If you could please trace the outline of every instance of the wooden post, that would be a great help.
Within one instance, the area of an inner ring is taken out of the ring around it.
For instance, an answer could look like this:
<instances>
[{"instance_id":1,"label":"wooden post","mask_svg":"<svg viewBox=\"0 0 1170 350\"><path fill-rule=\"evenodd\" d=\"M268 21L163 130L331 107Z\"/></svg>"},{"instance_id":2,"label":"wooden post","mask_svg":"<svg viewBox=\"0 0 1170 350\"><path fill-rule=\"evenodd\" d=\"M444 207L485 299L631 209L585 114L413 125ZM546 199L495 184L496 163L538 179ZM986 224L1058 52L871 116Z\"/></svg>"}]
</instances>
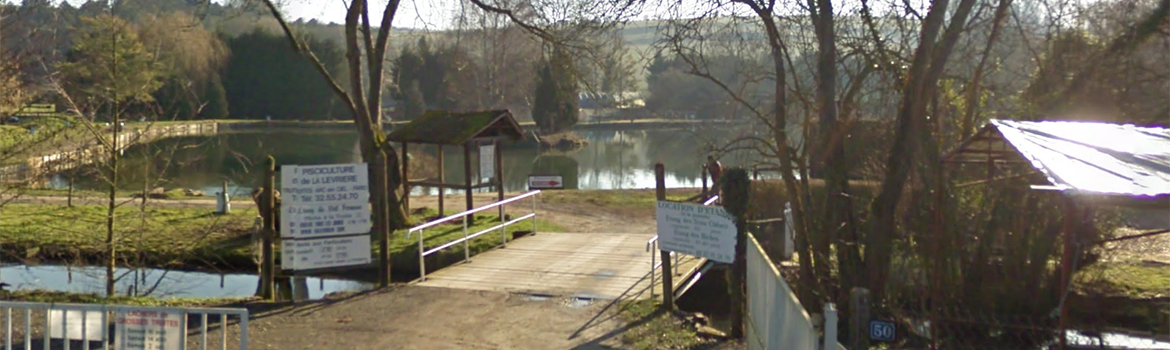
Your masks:
<instances>
[{"instance_id":1,"label":"wooden post","mask_svg":"<svg viewBox=\"0 0 1170 350\"><path fill-rule=\"evenodd\" d=\"M262 210L263 226L264 229L262 243L261 282L261 298L271 300L274 296L274 291L275 263L274 256L273 241L275 234L275 198L274 194L275 172L275 160L270 154L267 159L265 175L263 186L262 205L259 209Z\"/></svg>"},{"instance_id":2,"label":"wooden post","mask_svg":"<svg viewBox=\"0 0 1170 350\"><path fill-rule=\"evenodd\" d=\"M1065 197L1061 199L1064 201L1063 236L1063 252L1061 262L1061 285L1060 316L1058 322L1060 334L1060 349L1067 349L1067 331L1068 309L1068 290L1071 286L1072 268L1072 262L1074 253L1075 237L1074 230L1076 226L1073 221L1077 211L1076 204L1072 199Z\"/></svg>"},{"instance_id":3,"label":"wooden post","mask_svg":"<svg viewBox=\"0 0 1170 350\"><path fill-rule=\"evenodd\" d=\"M444 156L443 144L437 144L438 150L437 154L438 162L438 182L445 185ZM438 186L438 208L439 216L441 217L445 216L444 209L444 202L445 186Z\"/></svg>"},{"instance_id":4,"label":"wooden post","mask_svg":"<svg viewBox=\"0 0 1170 350\"><path fill-rule=\"evenodd\" d=\"M662 265L661 269L663 278L663 308L668 311L674 309L673 284L673 280L671 264L670 252L665 250L660 250ZM665 174L664 165L660 162L655 164L656 194L657 201L666 201Z\"/></svg>"},{"instance_id":5,"label":"wooden post","mask_svg":"<svg viewBox=\"0 0 1170 350\"><path fill-rule=\"evenodd\" d=\"M410 204L409 206L410 191L409 164L408 142L402 142L402 187L403 191L402 198L402 203L404 211L409 218L410 213Z\"/></svg>"},{"instance_id":6,"label":"wooden post","mask_svg":"<svg viewBox=\"0 0 1170 350\"><path fill-rule=\"evenodd\" d=\"M466 206L465 210L469 210L473 208L472 177L471 154L471 141L463 143L464 153L464 176L465 174L464 184L466 195ZM468 225L474 225L474 215L470 215L467 219Z\"/></svg>"},{"instance_id":7,"label":"wooden post","mask_svg":"<svg viewBox=\"0 0 1170 350\"><path fill-rule=\"evenodd\" d=\"M391 239L392 231L389 226L390 197L395 196L395 190L388 187L389 172L398 171L387 166L390 154L383 149L379 149L374 154L371 166L372 172L370 179L375 181L370 188L385 188L386 192L377 192L371 193L371 207L374 211L374 223L373 228L377 231L372 235L379 238L379 286L384 289L390 285L392 271L391 264L392 264L389 243ZM404 188L408 188L407 180L404 176L401 181ZM408 193L403 193L403 201L409 198Z\"/></svg>"},{"instance_id":8,"label":"wooden post","mask_svg":"<svg viewBox=\"0 0 1170 350\"><path fill-rule=\"evenodd\" d=\"M69 180L69 184L67 200L67 206L71 209L73 206L72 200L73 198L74 184L75 180L75 176L72 171L70 171ZM145 192L143 195L146 196Z\"/></svg>"},{"instance_id":9,"label":"wooden post","mask_svg":"<svg viewBox=\"0 0 1170 350\"><path fill-rule=\"evenodd\" d=\"M500 140L496 140L494 150L495 154L494 161L495 174L494 175L496 179L495 183L497 188L497 197L498 201L504 201L504 182L503 175L504 177L502 155L502 146ZM499 215L502 224L505 220L504 219L505 212L503 206L499 206Z\"/></svg>"},{"instance_id":10,"label":"wooden post","mask_svg":"<svg viewBox=\"0 0 1170 350\"><path fill-rule=\"evenodd\" d=\"M703 197L706 197L708 192L708 184L707 169L706 165L702 165L704 166L701 166L701 175L702 191ZM707 198L703 198L704 200Z\"/></svg>"},{"instance_id":11,"label":"wooden post","mask_svg":"<svg viewBox=\"0 0 1170 350\"><path fill-rule=\"evenodd\" d=\"M868 330L869 316L869 293L867 289L859 287L853 287L850 292L849 341L851 350L864 350L869 348Z\"/></svg>"},{"instance_id":12,"label":"wooden post","mask_svg":"<svg viewBox=\"0 0 1170 350\"><path fill-rule=\"evenodd\" d=\"M733 216L736 227L736 236L735 255L731 269L727 270L729 275L728 282L731 307L730 314L731 322L730 337L735 338L742 338L744 333L745 296L746 260L747 209L750 195L750 180L748 172L744 169L736 167L727 171L716 186L721 186L721 188L712 188L722 196L721 202L728 213Z\"/></svg>"}]
</instances>

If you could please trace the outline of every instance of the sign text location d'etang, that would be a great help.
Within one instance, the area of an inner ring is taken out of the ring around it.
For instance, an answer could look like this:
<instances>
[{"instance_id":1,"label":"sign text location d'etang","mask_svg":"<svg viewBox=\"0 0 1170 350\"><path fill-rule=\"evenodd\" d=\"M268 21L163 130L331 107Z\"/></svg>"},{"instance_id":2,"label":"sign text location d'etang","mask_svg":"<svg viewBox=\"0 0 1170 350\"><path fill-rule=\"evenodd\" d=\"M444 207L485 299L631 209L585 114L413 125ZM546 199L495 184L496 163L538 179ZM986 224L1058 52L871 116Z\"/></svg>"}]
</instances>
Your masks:
<instances>
[{"instance_id":1,"label":"sign text location d'etang","mask_svg":"<svg viewBox=\"0 0 1170 350\"><path fill-rule=\"evenodd\" d=\"M664 201L658 201L656 213L659 247L663 250L703 257L719 262L730 263L735 260L736 226L729 215L723 207Z\"/></svg>"}]
</instances>

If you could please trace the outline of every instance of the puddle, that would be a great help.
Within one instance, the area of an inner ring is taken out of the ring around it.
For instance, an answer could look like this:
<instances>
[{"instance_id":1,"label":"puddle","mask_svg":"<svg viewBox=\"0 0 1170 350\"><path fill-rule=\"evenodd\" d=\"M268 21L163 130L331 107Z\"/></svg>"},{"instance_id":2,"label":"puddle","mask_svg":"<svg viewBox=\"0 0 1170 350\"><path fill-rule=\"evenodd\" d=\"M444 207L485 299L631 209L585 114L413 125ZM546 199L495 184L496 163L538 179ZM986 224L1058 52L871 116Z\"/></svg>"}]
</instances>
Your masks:
<instances>
[{"instance_id":1,"label":"puddle","mask_svg":"<svg viewBox=\"0 0 1170 350\"><path fill-rule=\"evenodd\" d=\"M617 270L608 269L606 270L602 270L597 272L593 274L593 277L597 279L606 279L611 278L617 275Z\"/></svg>"},{"instance_id":2,"label":"puddle","mask_svg":"<svg viewBox=\"0 0 1170 350\"><path fill-rule=\"evenodd\" d=\"M1068 331L1068 341L1070 345L1089 346L1108 348L1140 349L1153 350L1170 350L1170 341L1164 341L1116 333L1103 333L1101 337L1089 336L1076 331Z\"/></svg>"},{"instance_id":3,"label":"puddle","mask_svg":"<svg viewBox=\"0 0 1170 350\"><path fill-rule=\"evenodd\" d=\"M576 308L585 307L591 305L596 298L586 295L573 295L564 300L565 305ZM556 299L561 299L564 297L555 297L550 295L534 294L525 294L524 296L525 300L540 302Z\"/></svg>"},{"instance_id":4,"label":"puddle","mask_svg":"<svg viewBox=\"0 0 1170 350\"><path fill-rule=\"evenodd\" d=\"M584 307L588 306L592 304L593 300L589 299L575 298L570 298L566 303L568 306L577 308Z\"/></svg>"},{"instance_id":5,"label":"puddle","mask_svg":"<svg viewBox=\"0 0 1170 350\"><path fill-rule=\"evenodd\" d=\"M247 297L255 294L258 276L238 273L226 274L156 269L139 269L117 268L114 273L122 278L115 284L117 292L124 295L136 289L153 297L203 297L207 298L226 297ZM24 265L0 266L0 281L9 284L8 290L44 290L79 293L105 293L105 268L96 266L72 267L53 265L28 266ZM363 282L339 279L308 277L307 282L309 299L319 299L328 294L336 292L370 290L374 285Z\"/></svg>"}]
</instances>

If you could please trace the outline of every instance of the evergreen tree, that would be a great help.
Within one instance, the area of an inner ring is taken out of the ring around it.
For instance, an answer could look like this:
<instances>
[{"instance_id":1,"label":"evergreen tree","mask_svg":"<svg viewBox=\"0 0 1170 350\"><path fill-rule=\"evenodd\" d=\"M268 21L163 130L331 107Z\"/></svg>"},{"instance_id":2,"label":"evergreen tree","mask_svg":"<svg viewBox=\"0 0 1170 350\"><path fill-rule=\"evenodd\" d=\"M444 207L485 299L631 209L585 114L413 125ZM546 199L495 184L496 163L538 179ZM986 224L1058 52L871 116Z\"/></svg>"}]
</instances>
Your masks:
<instances>
[{"instance_id":1,"label":"evergreen tree","mask_svg":"<svg viewBox=\"0 0 1170 350\"><path fill-rule=\"evenodd\" d=\"M229 108L225 91L220 76L214 73L206 86L202 96L205 104L201 113L201 119L225 119L229 117Z\"/></svg>"},{"instance_id":2,"label":"evergreen tree","mask_svg":"<svg viewBox=\"0 0 1170 350\"><path fill-rule=\"evenodd\" d=\"M227 43L231 53L223 76L223 86L226 92L229 108L234 118L263 118L307 120L334 119L346 111L337 97L320 77L312 63L300 57L292 49L285 38L256 28L253 32L229 39ZM346 75L340 65L344 57L340 48L332 41L309 38L305 40L334 77L341 79Z\"/></svg>"},{"instance_id":3,"label":"evergreen tree","mask_svg":"<svg viewBox=\"0 0 1170 350\"><path fill-rule=\"evenodd\" d=\"M419 84L417 80L412 80L403 94L403 112L405 120L414 120L423 114L426 109L426 103L419 88Z\"/></svg>"},{"instance_id":4,"label":"evergreen tree","mask_svg":"<svg viewBox=\"0 0 1170 350\"><path fill-rule=\"evenodd\" d=\"M557 91L555 103L557 108L556 121L556 131L562 131L567 129L578 123L579 119L579 111L578 107L579 99L579 91L576 76L573 70L573 64L571 59L566 53L559 51L555 51L551 63L551 72L556 80L556 87Z\"/></svg>"},{"instance_id":5,"label":"evergreen tree","mask_svg":"<svg viewBox=\"0 0 1170 350\"><path fill-rule=\"evenodd\" d=\"M155 56L144 47L132 25L117 17L106 15L83 18L84 27L68 57L67 62L60 64L61 74L67 90L76 101L91 101L99 105L107 103L128 102L149 102L153 100L152 93L161 87L162 83L152 64Z\"/></svg>"},{"instance_id":6,"label":"evergreen tree","mask_svg":"<svg viewBox=\"0 0 1170 350\"><path fill-rule=\"evenodd\" d=\"M542 132L553 133L566 130L578 122L578 90L575 76L572 70L572 61L567 55L558 50L553 53L552 58L544 62L538 72L532 113L534 121Z\"/></svg>"},{"instance_id":7,"label":"evergreen tree","mask_svg":"<svg viewBox=\"0 0 1170 350\"><path fill-rule=\"evenodd\" d=\"M548 62L544 60L538 70L536 86L532 111L532 117L540 132L550 132L555 129L555 122L554 118L556 111L555 103L557 91L554 78L552 77L551 68Z\"/></svg>"}]
</instances>

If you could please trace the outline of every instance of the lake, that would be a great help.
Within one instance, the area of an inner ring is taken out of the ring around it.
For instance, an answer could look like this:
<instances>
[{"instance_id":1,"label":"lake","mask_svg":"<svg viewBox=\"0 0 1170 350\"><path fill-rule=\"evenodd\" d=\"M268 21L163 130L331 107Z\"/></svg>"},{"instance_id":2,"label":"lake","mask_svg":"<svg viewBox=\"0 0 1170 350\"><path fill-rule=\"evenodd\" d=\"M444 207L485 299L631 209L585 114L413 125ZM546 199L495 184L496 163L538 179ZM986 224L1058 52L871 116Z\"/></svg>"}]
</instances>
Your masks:
<instances>
[{"instance_id":1,"label":"lake","mask_svg":"<svg viewBox=\"0 0 1170 350\"><path fill-rule=\"evenodd\" d=\"M230 195L242 196L261 184L265 155L272 154L279 165L304 165L361 162L356 133L336 131L308 132L302 130L259 133L227 133L214 136L173 138L128 149L122 159L119 187L125 191L140 192L147 178L146 187L187 188L202 190L209 195L218 192L223 181L228 181ZM541 152L531 143L505 144L503 159L506 191L524 191L528 174L558 174L563 176L568 189L641 189L654 187L654 163L662 161L666 166L667 187L700 187L701 167L711 146L723 144L733 132L727 129L704 128L700 130L680 130L587 131L576 133L588 142L587 146L571 151L549 150ZM437 147L411 144L410 148L412 177L434 177L437 173ZM49 180L52 188L67 188L70 176L74 177L76 189L104 190L108 186L90 168L55 175ZM463 183L463 153L461 148L446 145L444 153L445 182ZM721 159L725 166L751 164L751 157L741 153ZM436 193L433 189L416 188L413 194ZM473 150L471 167L478 170L478 158Z\"/></svg>"},{"instance_id":2,"label":"lake","mask_svg":"<svg viewBox=\"0 0 1170 350\"><path fill-rule=\"evenodd\" d=\"M114 274L121 277L116 284L116 291L122 295L131 294L132 289L137 289L140 295L148 295L154 297L193 297L206 298L229 297L249 297L255 295L258 277L254 274L226 274L156 269L131 269L118 267ZM11 265L0 267L0 280L10 285L9 290L46 290L67 292L105 294L105 268L97 266L72 267L59 265ZM375 285L364 282L327 278L307 277L307 290L309 299L318 299L330 293L346 291L359 291L371 289Z\"/></svg>"}]
</instances>

